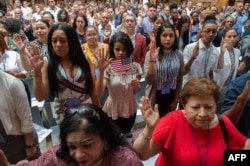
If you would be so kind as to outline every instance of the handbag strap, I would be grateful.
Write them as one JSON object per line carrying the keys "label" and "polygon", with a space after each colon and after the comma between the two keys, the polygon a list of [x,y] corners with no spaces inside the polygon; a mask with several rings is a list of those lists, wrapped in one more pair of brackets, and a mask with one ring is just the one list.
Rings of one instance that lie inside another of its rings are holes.
{"label": "handbag strap", "polygon": [[222,120],[222,116],[219,114],[217,114],[218,119],[223,133],[224,140],[226,145],[226,149],[229,149],[228,144],[228,135],[226,127],[223,118]]}

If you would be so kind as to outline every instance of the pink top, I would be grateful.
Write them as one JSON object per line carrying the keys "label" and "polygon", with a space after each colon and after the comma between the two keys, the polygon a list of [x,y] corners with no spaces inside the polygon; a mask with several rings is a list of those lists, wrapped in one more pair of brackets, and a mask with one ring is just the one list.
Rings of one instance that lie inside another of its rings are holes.
{"label": "pink top", "polygon": [[[131,149],[127,147],[121,146],[118,147],[111,151],[107,154],[108,158],[109,165],[116,166],[132,166],[130,165],[137,166],[141,166],[143,165],[141,161],[137,155],[136,152]],[[57,158],[56,155],[56,151],[59,149],[60,145],[55,145],[57,146],[54,146],[44,153],[37,159],[26,163],[20,164],[16,164],[16,166],[62,166],[76,166],[76,163],[71,163],[70,165],[68,162],[67,164],[65,160]]]}

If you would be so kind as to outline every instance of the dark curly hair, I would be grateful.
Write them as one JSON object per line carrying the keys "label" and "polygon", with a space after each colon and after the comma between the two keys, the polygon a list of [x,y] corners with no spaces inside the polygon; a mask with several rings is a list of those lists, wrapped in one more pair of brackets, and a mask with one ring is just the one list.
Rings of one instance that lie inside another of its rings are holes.
{"label": "dark curly hair", "polygon": [[19,33],[21,29],[22,24],[21,23],[20,19],[12,18],[7,18],[5,22],[5,28],[8,32],[12,34],[17,33]]}
{"label": "dark curly hair", "polygon": [[[99,136],[109,144],[109,150],[111,150],[119,146],[130,146],[126,140],[125,138],[114,124],[107,115],[99,107],[92,104],[84,104],[78,109],[79,111],[72,112],[66,111],[65,118],[60,125],[60,133],[61,145],[56,154],[58,158],[65,159],[69,162],[74,162],[74,159],[70,156],[66,138],[69,133],[77,131],[82,131],[88,134],[98,135]],[[87,113],[91,113],[92,116],[88,116],[90,115]]]}
{"label": "dark curly hair", "polygon": [[114,44],[117,42],[122,43],[125,47],[126,45],[126,57],[130,57],[134,50],[134,48],[131,40],[127,34],[123,32],[118,32],[116,33],[112,36],[109,44],[109,48],[110,58],[111,58],[115,59],[114,48]]}

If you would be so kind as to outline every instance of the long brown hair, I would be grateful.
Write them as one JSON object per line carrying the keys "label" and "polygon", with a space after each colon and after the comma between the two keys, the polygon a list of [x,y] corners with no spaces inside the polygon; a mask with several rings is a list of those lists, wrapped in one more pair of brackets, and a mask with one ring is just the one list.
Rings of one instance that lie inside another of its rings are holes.
{"label": "long brown hair", "polygon": [[6,49],[7,51],[8,47],[5,40],[3,35],[1,33],[0,35],[0,52],[4,53]]}

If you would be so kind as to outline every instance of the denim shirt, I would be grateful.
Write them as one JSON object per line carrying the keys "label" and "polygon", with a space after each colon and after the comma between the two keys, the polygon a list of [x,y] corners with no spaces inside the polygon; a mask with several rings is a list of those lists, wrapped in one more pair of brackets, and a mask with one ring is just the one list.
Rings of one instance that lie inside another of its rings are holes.
{"label": "denim shirt", "polygon": [[[250,72],[248,72],[235,79],[231,82],[225,97],[223,105],[221,109],[220,113],[222,113],[232,108],[232,107],[237,99],[238,96],[242,93],[244,88],[247,81],[250,80]],[[250,129],[250,101],[249,99],[245,106],[243,112],[237,125],[236,126],[239,131],[245,136],[248,136],[249,139]]]}
{"label": "denim shirt", "polygon": [[[235,12],[230,15],[234,18],[235,22],[235,23],[233,27],[237,32],[239,39],[238,37],[238,42],[241,38],[242,32],[242,26],[244,26],[247,21],[247,19],[248,19],[246,15],[242,14],[238,16],[238,19],[237,16],[238,15],[237,12]],[[237,21],[236,19],[237,17]]]}

